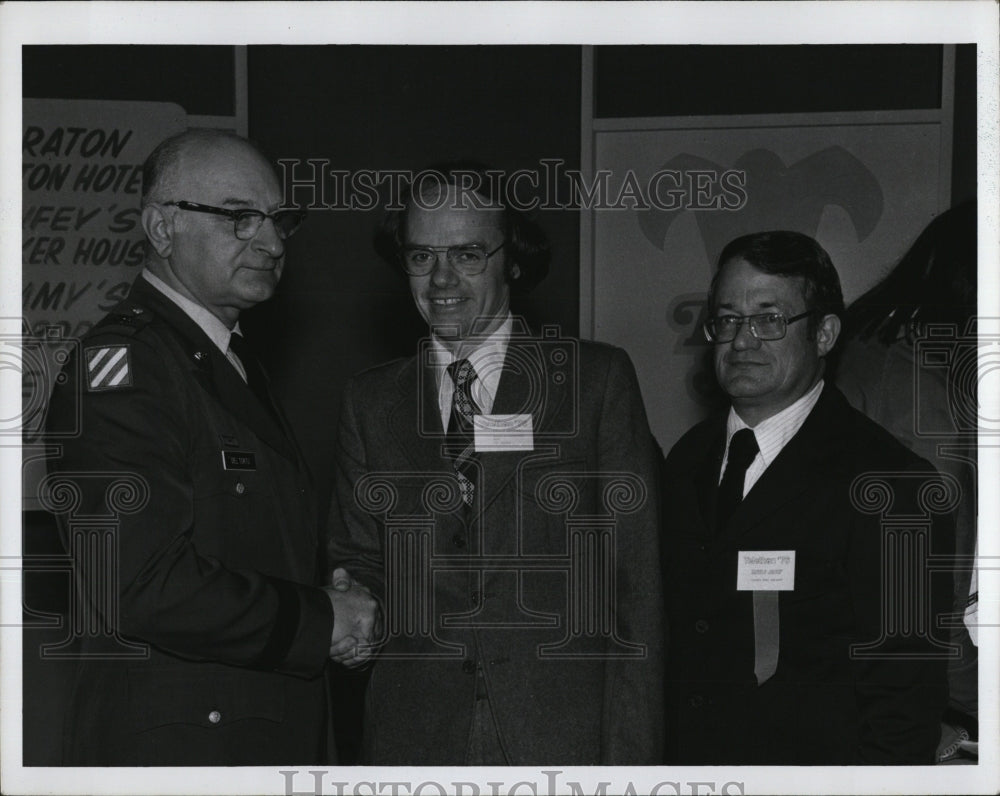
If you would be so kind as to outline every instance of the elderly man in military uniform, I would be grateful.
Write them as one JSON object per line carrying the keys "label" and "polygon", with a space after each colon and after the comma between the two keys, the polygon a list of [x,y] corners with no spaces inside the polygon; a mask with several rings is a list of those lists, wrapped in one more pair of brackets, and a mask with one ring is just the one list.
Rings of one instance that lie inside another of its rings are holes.
{"label": "elderly man in military uniform", "polygon": [[[310,764],[328,761],[328,713],[324,668],[331,654],[357,664],[365,660],[353,648],[372,634],[376,603],[362,587],[321,588],[321,539],[312,487],[301,456],[260,365],[240,334],[239,314],[272,296],[283,272],[285,242],[302,220],[299,211],[283,209],[280,185],[269,162],[244,139],[224,132],[190,131],[162,142],[144,164],[141,220],[148,241],[146,265],[127,297],[81,341],[78,362],[69,367],[50,404],[50,429],[79,421],[81,434],[66,441],[50,466],[48,484],[59,514],[61,532],[75,563],[78,609],[98,621],[105,632],[84,634],[64,734],[65,765],[201,765]],[[81,519],[101,517],[101,532]]]}

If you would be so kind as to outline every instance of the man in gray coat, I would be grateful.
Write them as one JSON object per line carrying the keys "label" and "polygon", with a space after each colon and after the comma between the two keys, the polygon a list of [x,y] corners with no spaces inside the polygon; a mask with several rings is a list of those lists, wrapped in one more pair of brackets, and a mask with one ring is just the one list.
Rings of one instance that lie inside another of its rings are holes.
{"label": "man in gray coat", "polygon": [[375,243],[381,254],[406,273],[417,308],[432,332],[417,355],[359,373],[346,388],[340,425],[332,525],[332,557],[381,599],[386,629],[367,693],[364,754],[368,764],[435,765],[655,764],[662,759],[663,607],[657,536],[657,457],[633,368],[624,350],[563,337],[550,328],[535,336],[508,310],[511,289],[532,286],[547,269],[548,247],[542,232],[506,203],[502,183],[480,170],[444,169],[401,198],[401,211],[390,212]]}

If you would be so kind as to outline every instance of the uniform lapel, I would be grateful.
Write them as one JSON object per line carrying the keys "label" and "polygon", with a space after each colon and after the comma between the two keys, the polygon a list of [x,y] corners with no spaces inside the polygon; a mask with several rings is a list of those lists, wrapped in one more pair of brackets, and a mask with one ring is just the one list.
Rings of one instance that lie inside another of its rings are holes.
{"label": "uniform lapel", "polygon": [[216,348],[212,345],[212,386],[222,402],[236,416],[253,430],[256,435],[277,451],[291,459],[296,458],[285,433],[275,419],[261,403],[239,375],[229,360]]}
{"label": "uniform lapel", "polygon": [[295,451],[286,433],[241,378],[231,363],[192,319],[171,301],[143,279],[138,278],[129,294],[139,304],[148,308],[163,319],[176,332],[199,385],[232,414],[250,428],[263,441],[286,458],[297,460]]}

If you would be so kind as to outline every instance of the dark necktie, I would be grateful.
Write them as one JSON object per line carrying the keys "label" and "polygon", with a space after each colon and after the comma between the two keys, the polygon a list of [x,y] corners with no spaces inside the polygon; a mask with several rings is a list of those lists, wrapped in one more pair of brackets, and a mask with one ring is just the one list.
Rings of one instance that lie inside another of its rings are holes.
{"label": "dark necktie", "polygon": [[746,470],[755,458],[759,448],[753,431],[747,427],[736,432],[731,439],[726,468],[718,492],[716,519],[716,530],[720,533],[724,530],[736,508],[742,500]]}
{"label": "dark necktie", "polygon": [[464,502],[468,507],[473,504],[475,493],[476,467],[474,460],[474,430],[473,416],[479,412],[471,393],[471,386],[476,377],[475,369],[466,358],[449,364],[447,370],[454,383],[452,407],[447,434],[463,444],[462,449],[453,462]]}
{"label": "dark necktie", "polygon": [[269,394],[267,386],[267,380],[262,367],[257,358],[241,334],[233,332],[230,337],[229,348],[239,359],[247,376],[247,383],[259,402],[280,425],[280,421]]}

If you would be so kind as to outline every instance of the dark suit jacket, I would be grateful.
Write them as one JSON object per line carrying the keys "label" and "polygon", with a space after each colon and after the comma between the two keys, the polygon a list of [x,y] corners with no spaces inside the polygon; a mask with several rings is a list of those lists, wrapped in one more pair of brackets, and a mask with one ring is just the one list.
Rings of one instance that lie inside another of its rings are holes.
{"label": "dark suit jacket", "polygon": [[[693,427],[672,449],[665,463],[664,493],[666,577],[671,637],[669,652],[669,761],[686,764],[789,764],[932,763],[946,696],[944,649],[930,635],[947,642],[947,631],[935,630],[931,616],[947,609],[950,579],[945,572],[930,573],[921,558],[928,553],[950,553],[952,542],[951,516],[930,512],[918,485],[936,476],[932,468],[852,407],[829,383],[803,425],[747,495],[726,530],[715,536],[713,509],[725,437],[725,415]],[[751,591],[736,592],[737,554],[741,550],[796,550],[795,590],[779,592],[780,650],[776,674],[759,687],[754,677],[754,626]],[[881,472],[896,474],[880,478],[894,493],[890,520],[884,520],[875,506],[885,493],[876,485],[852,496],[852,483],[861,475]],[[893,559],[901,548],[915,556],[893,570],[920,581],[923,598],[915,600],[904,584],[883,575],[883,557]],[[883,632],[883,604],[898,605],[920,606],[909,614],[917,624]],[[875,651],[888,657],[852,655],[851,645],[880,641]],[[903,518],[899,532],[883,532],[882,524]]]}
{"label": "dark suit jacket", "polygon": [[[452,766],[464,763],[476,698],[476,665],[481,667],[506,757],[517,765],[656,763],[662,748],[662,597],[658,557],[655,453],[634,371],[625,352],[605,345],[561,339],[524,339],[516,323],[493,409],[494,414],[533,414],[535,450],[477,454],[482,471],[479,509],[467,513],[455,496],[452,463],[442,455],[443,435],[433,372],[411,357],[361,373],[347,387],[340,426],[337,481],[332,518],[332,560],[343,565],[384,600],[389,636],[371,675],[366,708],[366,763]],[[408,589],[415,597],[400,612],[398,595]],[[597,596],[583,609],[579,588]],[[585,529],[609,529],[601,542]],[[569,523],[578,523],[581,532],[570,534]]]}
{"label": "dark suit jacket", "polygon": [[[332,628],[332,611],[327,597],[318,587],[322,557],[313,492],[301,458],[289,434],[254,397],[230,363],[183,312],[140,277],[127,298],[81,341],[79,370],[71,365],[50,404],[49,429],[64,429],[77,422],[81,431],[49,465],[61,532],[77,566],[79,612],[92,611],[107,625],[103,632],[80,631],[80,662],[65,729],[65,764],[82,765],[308,764],[324,761],[327,706],[323,674]],[[91,389],[88,362],[93,351],[127,351],[128,371],[121,387]],[[112,543],[113,566],[97,564],[87,547],[98,537]]]}

